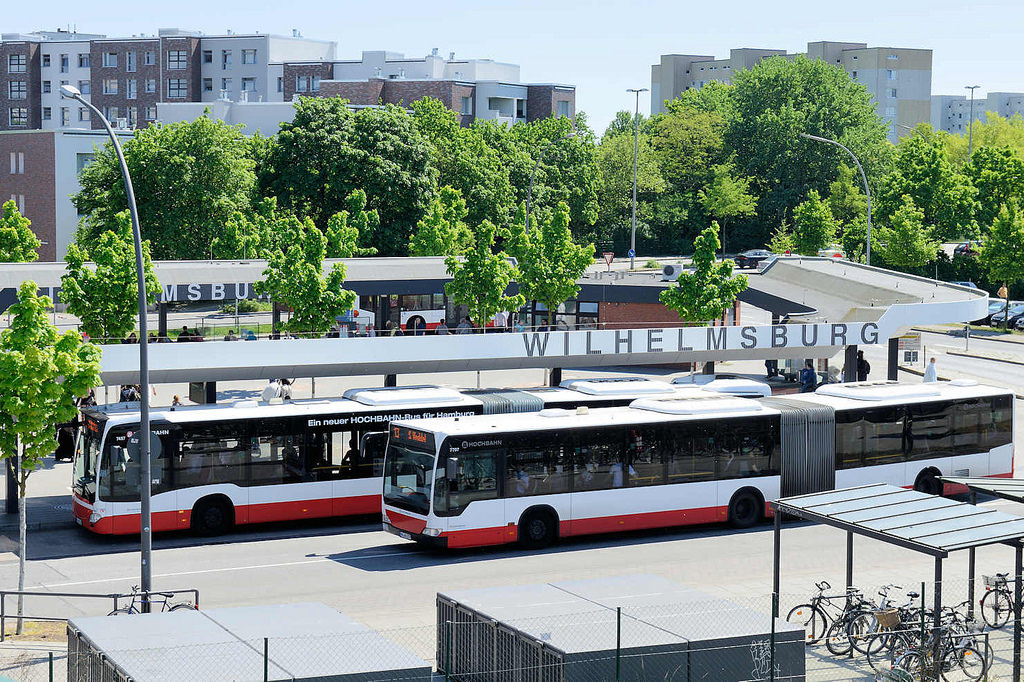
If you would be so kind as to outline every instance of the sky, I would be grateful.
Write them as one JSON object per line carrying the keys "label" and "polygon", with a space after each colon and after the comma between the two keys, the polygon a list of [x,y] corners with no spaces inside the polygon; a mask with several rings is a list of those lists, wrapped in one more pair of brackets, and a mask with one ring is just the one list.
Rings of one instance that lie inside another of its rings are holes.
{"label": "sky", "polygon": [[[725,4],[671,0],[594,1],[570,0],[533,0],[468,2],[388,0],[381,2],[306,0],[294,3],[227,0],[178,0],[172,3],[151,3],[142,13],[135,4],[101,14],[94,3],[53,0],[43,3],[20,3],[16,12],[5,12],[0,32],[19,32],[73,26],[80,32],[120,36],[154,32],[165,27],[196,29],[208,34],[222,34],[226,31],[289,34],[296,28],[306,37],[337,41],[339,59],[357,59],[363,50],[388,50],[419,58],[438,48],[442,56],[454,51],[459,58],[487,58],[521,65],[522,82],[558,82],[577,86],[577,109],[586,113],[592,128],[600,135],[618,110],[632,110],[636,99],[625,89],[650,87],[650,70],[661,54],[680,53],[728,56],[729,48],[752,47],[805,51],[807,42],[822,40],[865,42],[871,46],[933,49],[932,94],[963,94],[965,85],[980,85],[976,98],[992,91],[1024,91],[1024,49],[1024,4],[1018,0],[980,0],[971,4],[958,0],[861,0],[851,3],[734,0]],[[640,98],[640,112],[650,111],[649,93]]]}

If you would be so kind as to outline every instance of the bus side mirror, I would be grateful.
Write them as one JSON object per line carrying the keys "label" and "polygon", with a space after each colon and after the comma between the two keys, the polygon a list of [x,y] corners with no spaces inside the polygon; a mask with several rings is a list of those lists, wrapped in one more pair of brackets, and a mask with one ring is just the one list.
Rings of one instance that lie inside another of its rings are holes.
{"label": "bus side mirror", "polygon": [[458,469],[458,458],[449,457],[446,461],[445,477],[449,481],[454,481],[457,479]]}

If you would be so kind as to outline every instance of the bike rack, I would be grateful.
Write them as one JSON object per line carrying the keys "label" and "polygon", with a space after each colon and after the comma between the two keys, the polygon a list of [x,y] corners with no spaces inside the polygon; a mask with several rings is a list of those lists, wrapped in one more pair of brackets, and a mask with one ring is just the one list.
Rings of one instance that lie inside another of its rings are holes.
{"label": "bike rack", "polygon": [[199,610],[199,590],[194,588],[187,589],[126,593],[85,593],[0,590],[0,642],[4,642],[6,638],[6,621],[9,617],[24,620],[47,621],[67,621],[66,617],[20,615],[21,616],[8,616],[6,609],[6,600],[8,596],[109,599],[113,601],[113,610],[118,610],[120,601],[126,598],[142,599],[142,604],[151,601],[150,595],[167,595],[190,594],[194,597],[193,602],[195,608]]}

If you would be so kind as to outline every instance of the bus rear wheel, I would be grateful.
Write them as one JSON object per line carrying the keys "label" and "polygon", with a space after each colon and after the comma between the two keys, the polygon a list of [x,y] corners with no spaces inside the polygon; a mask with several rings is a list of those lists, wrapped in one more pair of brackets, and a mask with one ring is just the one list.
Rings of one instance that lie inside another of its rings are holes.
{"label": "bus rear wheel", "polygon": [[543,510],[534,510],[524,514],[520,521],[519,528],[519,541],[522,546],[529,549],[537,549],[549,546],[554,542],[556,535],[557,520],[551,512]]}
{"label": "bus rear wheel", "polygon": [[231,528],[234,514],[232,505],[228,501],[220,499],[206,499],[197,503],[193,509],[191,517],[191,527],[194,532],[206,536],[214,536],[223,534]]}
{"label": "bus rear wheel", "polygon": [[757,494],[751,490],[742,490],[735,493],[730,502],[728,510],[728,521],[734,528],[749,528],[758,522],[762,517],[763,504]]}

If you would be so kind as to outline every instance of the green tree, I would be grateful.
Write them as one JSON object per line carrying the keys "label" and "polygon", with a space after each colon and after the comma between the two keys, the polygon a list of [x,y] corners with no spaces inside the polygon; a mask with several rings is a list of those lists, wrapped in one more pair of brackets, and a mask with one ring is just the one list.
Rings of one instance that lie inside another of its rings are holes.
{"label": "green tree", "polygon": [[[138,295],[137,274],[132,229],[128,213],[124,211],[114,217],[115,228],[101,233],[89,250],[76,244],[71,244],[65,257],[66,273],[61,279],[61,301],[66,304],[68,311],[80,319],[82,332],[101,343],[119,340],[135,328],[138,312]],[[150,305],[155,304],[160,288],[153,269],[148,240],[142,242],[146,297]]]}
{"label": "green tree", "polygon": [[[634,154],[634,135],[605,135],[597,149],[597,162],[601,177],[600,190],[598,194],[599,210],[598,224],[600,236],[605,239],[613,240],[620,250],[629,245],[631,231]],[[643,134],[638,139],[637,168],[637,235],[644,240],[651,237],[649,226],[656,216],[655,202],[665,187],[649,135]]]}
{"label": "green tree", "polygon": [[982,230],[987,230],[992,224],[1002,206],[1011,199],[1019,201],[1024,198],[1024,154],[1008,146],[1000,148],[982,146],[976,147],[970,160],[963,168],[963,172],[977,191],[978,207],[977,220]]}
{"label": "green tree", "polygon": [[1005,307],[1009,308],[1009,288],[1024,277],[1024,259],[1020,258],[1024,251],[1024,218],[1016,201],[1010,200],[1000,210],[980,251],[978,258],[993,282],[1001,282],[1006,289]]}
{"label": "green tree", "polygon": [[[54,425],[71,420],[76,412],[75,400],[100,382],[100,351],[96,346],[84,342],[77,331],[58,332],[48,319],[47,310],[52,307],[50,298],[38,296],[36,282],[26,281],[19,286],[18,303],[10,307],[11,324],[0,333],[0,459],[15,461],[14,470],[17,476],[19,517],[19,568],[18,591],[25,590],[25,563],[27,544],[26,504],[27,484],[30,475],[43,466],[44,458],[56,448]],[[22,632],[22,599],[18,598],[18,634]]]}
{"label": "green tree", "polygon": [[366,194],[361,190],[355,190],[346,198],[348,210],[337,213],[329,218],[326,231],[327,245],[327,257],[332,258],[348,258],[374,255],[378,250],[374,247],[362,247],[358,244],[371,241],[380,224],[379,217],[376,210],[366,210],[367,201]]}
{"label": "green tree", "polygon": [[646,134],[650,132],[651,125],[650,124],[651,119],[645,117],[642,113],[636,114],[630,111],[621,110],[616,113],[615,117],[612,121],[606,128],[601,140],[602,144],[614,137],[621,135],[628,135],[633,138],[634,132],[634,127],[638,125],[641,134]]}
{"label": "green tree", "polygon": [[853,151],[870,175],[886,161],[890,146],[886,140],[886,126],[877,115],[871,95],[840,68],[824,61],[797,56],[793,59],[774,57],[763,60],[752,68],[735,73],[732,99],[734,108],[725,136],[742,172],[757,183],[760,197],[758,210],[762,225],[776,225],[789,217],[811,188],[825,193],[829,179],[837,177],[840,166],[848,162],[847,154],[835,146],[800,138],[799,133],[810,133],[840,142]]}
{"label": "green tree", "polygon": [[38,250],[42,243],[30,228],[31,221],[21,215],[14,200],[4,202],[0,211],[0,262],[32,262],[38,259]]}
{"label": "green tree", "polygon": [[347,268],[341,263],[335,263],[330,271],[325,275],[322,268],[328,239],[308,218],[300,224],[297,237],[286,249],[278,248],[271,254],[267,267],[263,272],[264,279],[256,282],[254,286],[256,292],[288,306],[292,312],[285,326],[291,331],[310,334],[324,333],[334,322],[336,317],[350,310],[356,298],[356,293],[343,288]]}
{"label": "green tree", "polygon": [[473,225],[487,219],[500,224],[508,220],[514,195],[509,176],[509,169],[503,164],[497,151],[488,145],[480,128],[476,126],[463,127],[459,124],[458,115],[437,99],[425,98],[412,103],[416,125],[432,147],[431,164],[437,173],[437,186],[452,186],[460,191],[467,207],[468,217]]}
{"label": "green tree", "polygon": [[890,226],[882,226],[879,230],[878,240],[886,246],[878,248],[885,263],[896,270],[908,272],[920,267],[929,262],[935,260],[940,244],[931,237],[931,230],[924,225],[924,213],[914,205],[913,200],[908,196],[903,196],[903,205],[893,214]]}
{"label": "green tree", "polygon": [[211,252],[215,259],[233,259],[260,258],[269,255],[272,236],[278,225],[277,205],[275,197],[258,201],[249,213],[237,211],[230,216],[211,243]]}
{"label": "green tree", "polygon": [[277,196],[282,207],[298,215],[310,217],[319,228],[325,229],[330,216],[347,208],[346,200],[353,190],[362,189],[369,199],[367,208],[378,211],[380,223],[372,244],[383,255],[403,255],[412,230],[426,208],[434,190],[433,170],[430,165],[430,146],[406,110],[394,105],[350,111],[345,100],[333,97],[299,98],[293,121],[283,124],[267,160],[267,170],[260,175],[259,191],[263,196]]}
{"label": "green tree", "polygon": [[775,229],[765,247],[773,253],[780,254],[793,253],[795,250],[795,243],[793,233],[785,224],[781,224]]}
{"label": "green tree", "polygon": [[[164,125],[156,124],[135,131],[134,137],[124,143],[124,154],[133,182],[143,237],[151,242],[154,256],[159,259],[196,259],[210,257],[210,246],[223,224],[237,211],[248,212],[255,178],[250,144],[242,135],[240,128],[203,116],[192,121]],[[116,229],[116,215],[128,208],[119,162],[109,142],[83,170],[80,176],[81,189],[72,199],[83,219],[76,241],[88,249],[102,232]]]}
{"label": "green tree", "polygon": [[974,150],[986,147],[997,149],[1008,147],[1019,153],[1024,155],[1024,120],[1019,113],[1007,118],[1000,116],[997,112],[986,111],[983,121],[975,121],[973,125],[973,133],[969,135],[966,126],[962,134],[951,134],[944,131],[935,131],[934,138],[942,144],[947,157],[953,164],[962,165],[971,161],[968,157],[969,137],[973,137]]}
{"label": "green tree", "polygon": [[806,200],[797,206],[794,212],[794,244],[796,252],[805,255],[815,256],[819,250],[834,242],[837,234],[837,224],[827,203],[823,201],[816,190],[811,190]]}
{"label": "green tree", "polygon": [[716,256],[719,246],[718,237],[719,227],[715,222],[695,239],[695,249],[692,261],[694,272],[683,272],[675,285],[661,292],[659,298],[662,303],[679,314],[683,320],[694,322],[704,322],[720,318],[749,283],[745,275],[733,275],[733,263],[729,261],[718,261]]}
{"label": "green tree", "polygon": [[844,164],[838,168],[838,178],[829,185],[828,204],[833,216],[843,228],[867,215],[867,201],[861,185],[861,179],[858,172],[853,168]]}
{"label": "green tree", "polygon": [[445,185],[431,202],[426,214],[418,223],[409,245],[410,256],[462,256],[472,249],[474,242],[473,234],[465,223],[468,214],[468,210],[459,190]]}
{"label": "green tree", "polygon": [[549,325],[553,324],[555,311],[565,301],[576,296],[580,289],[577,281],[594,261],[594,244],[579,245],[574,241],[569,226],[570,220],[568,207],[563,201],[556,208],[552,216],[536,223],[531,215],[531,229],[526,229],[525,210],[520,211],[505,240],[505,250],[518,260],[517,281],[524,299],[540,301],[547,307]]}
{"label": "green tree", "polygon": [[722,229],[722,246],[724,255],[726,242],[725,229],[728,220],[736,217],[751,216],[756,213],[757,199],[750,194],[750,179],[737,174],[733,164],[722,164],[714,167],[711,181],[707,188],[698,191],[698,195],[707,213],[718,221]]}
{"label": "green tree", "polygon": [[453,278],[445,287],[446,292],[453,300],[456,305],[466,305],[470,318],[476,327],[482,328],[498,312],[516,310],[522,306],[524,298],[519,293],[508,297],[504,292],[515,277],[516,267],[502,254],[494,254],[493,249],[497,228],[489,221],[484,221],[475,231],[473,248],[462,258],[450,255],[445,260],[447,271]]}
{"label": "green tree", "polygon": [[928,141],[916,135],[902,139],[896,151],[891,170],[882,179],[873,208],[878,221],[883,224],[891,222],[892,216],[903,204],[903,195],[909,196],[924,213],[924,224],[933,229],[936,237],[943,242],[978,237],[978,226],[975,218],[980,208],[976,198],[977,192],[968,178],[950,163],[941,141]]}

